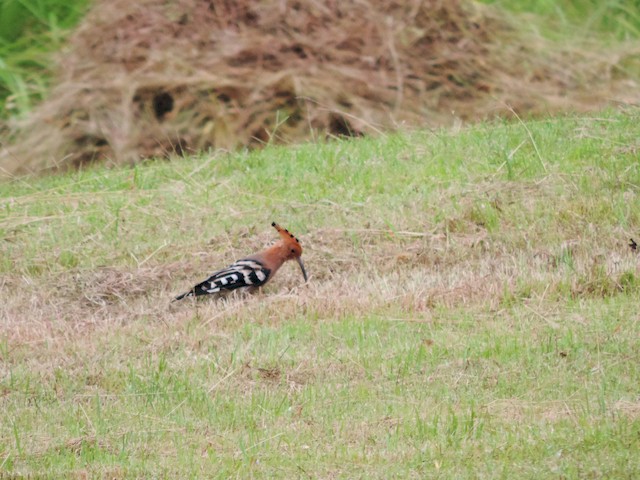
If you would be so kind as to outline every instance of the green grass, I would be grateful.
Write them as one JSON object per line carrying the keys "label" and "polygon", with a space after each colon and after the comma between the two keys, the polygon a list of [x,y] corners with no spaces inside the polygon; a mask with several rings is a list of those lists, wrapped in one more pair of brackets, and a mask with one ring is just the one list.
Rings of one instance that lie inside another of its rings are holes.
{"label": "green grass", "polygon": [[560,38],[564,37],[581,36],[589,38],[596,34],[601,36],[601,40],[607,36],[612,36],[619,40],[628,40],[640,38],[640,3],[636,0],[501,0],[482,0],[483,3],[492,4],[504,9],[518,13],[530,13],[536,16],[535,24],[537,28],[543,27],[545,33]]}
{"label": "green grass", "polygon": [[[5,181],[0,188],[0,472],[10,475],[129,478],[133,477],[488,478],[636,478],[640,473],[640,375],[639,258],[626,244],[640,229],[639,113],[631,109],[594,116],[483,124],[458,131],[416,132],[226,155],[206,155],[121,169],[95,169],[56,176]],[[295,265],[286,265],[261,294],[248,298],[169,304],[169,299],[212,271],[274,240],[273,219],[299,235],[311,280],[304,286]]]}
{"label": "green grass", "polygon": [[69,31],[81,18],[88,6],[89,0],[62,1],[58,0],[0,0],[0,118],[7,118],[13,116],[24,116],[46,93],[52,74],[53,65],[52,54],[60,50]]}

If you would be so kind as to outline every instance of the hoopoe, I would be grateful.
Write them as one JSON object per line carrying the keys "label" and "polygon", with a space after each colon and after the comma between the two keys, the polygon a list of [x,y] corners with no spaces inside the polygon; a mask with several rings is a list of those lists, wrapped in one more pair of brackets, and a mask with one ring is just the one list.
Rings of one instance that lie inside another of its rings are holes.
{"label": "hoopoe", "polygon": [[212,294],[220,294],[240,288],[253,291],[267,283],[284,263],[289,260],[295,259],[301,268],[305,283],[307,279],[307,274],[301,257],[302,248],[298,239],[286,229],[273,222],[272,226],[277,230],[281,238],[277,243],[260,252],[237,261],[228,267],[214,273],[208,278],[195,286],[187,292],[176,297],[174,301],[188,297]]}

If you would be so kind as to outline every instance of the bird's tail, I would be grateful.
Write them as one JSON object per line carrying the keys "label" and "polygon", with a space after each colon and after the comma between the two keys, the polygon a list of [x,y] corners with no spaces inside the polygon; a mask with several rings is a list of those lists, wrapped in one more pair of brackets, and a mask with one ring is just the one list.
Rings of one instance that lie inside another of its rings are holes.
{"label": "bird's tail", "polygon": [[179,295],[172,300],[172,302],[178,301],[183,299],[186,297],[190,297],[195,295],[194,290],[195,289],[192,289],[180,295]]}

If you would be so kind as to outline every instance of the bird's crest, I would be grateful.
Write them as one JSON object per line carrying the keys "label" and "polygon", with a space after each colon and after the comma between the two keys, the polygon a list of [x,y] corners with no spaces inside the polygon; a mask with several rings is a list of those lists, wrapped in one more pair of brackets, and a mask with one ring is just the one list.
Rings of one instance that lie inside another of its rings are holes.
{"label": "bird's crest", "polygon": [[302,248],[298,239],[286,229],[279,226],[276,222],[272,222],[272,226],[277,230],[281,237],[281,242],[286,248],[285,259],[295,259],[298,263],[301,269],[305,282],[309,279],[308,278],[304,264],[301,258],[302,252]]}
{"label": "bird's crest", "polygon": [[277,230],[281,237],[283,242],[287,244],[291,244],[296,245],[296,247],[301,249],[300,243],[298,239],[286,229],[283,228],[275,222],[272,222],[272,226]]}

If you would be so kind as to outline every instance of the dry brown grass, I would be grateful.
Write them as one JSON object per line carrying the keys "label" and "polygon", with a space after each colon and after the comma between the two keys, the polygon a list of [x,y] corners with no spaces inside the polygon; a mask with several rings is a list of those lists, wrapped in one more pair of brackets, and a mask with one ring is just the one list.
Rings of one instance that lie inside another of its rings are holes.
{"label": "dry brown grass", "polygon": [[614,97],[631,95],[633,85],[616,79],[617,65],[634,51],[609,51],[593,46],[559,46],[522,34],[518,26],[498,16],[494,10],[470,2],[433,0],[408,3],[376,0],[320,3],[308,0],[292,2],[222,2],[183,0],[169,4],[155,0],[136,1],[99,1],[71,39],[68,48],[60,58],[60,74],[50,96],[19,129],[14,146],[0,153],[0,163],[7,172],[75,167],[92,162],[131,163],[147,157],[161,157],[209,149],[223,149],[313,139],[327,135],[357,135],[408,126],[441,125],[456,119],[474,119],[508,113],[507,104],[517,111],[530,114],[599,108]]}
{"label": "dry brown grass", "polygon": [[[550,251],[520,251],[506,243],[488,241],[484,232],[466,235],[421,234],[419,239],[412,238],[414,232],[397,233],[364,229],[358,233],[362,246],[355,251],[343,232],[315,231],[305,236],[306,260],[311,277],[307,285],[300,284],[299,271],[285,267],[264,291],[254,296],[234,296],[218,301],[205,300],[170,303],[172,296],[208,273],[185,261],[133,269],[112,267],[89,271],[69,271],[42,276],[36,280],[20,275],[5,274],[0,282],[2,295],[0,335],[14,348],[30,350],[29,361],[36,370],[53,371],[68,348],[92,351],[112,329],[137,329],[150,322],[156,330],[154,344],[167,346],[182,323],[197,317],[200,330],[214,336],[234,332],[250,318],[257,324],[279,325],[280,320],[298,317],[340,320],[345,317],[380,316],[392,321],[429,322],[434,309],[480,308],[498,312],[515,301],[530,305],[531,315],[539,317],[551,327],[557,326],[553,310],[538,305],[567,295],[577,298],[607,298],[625,290],[622,272],[640,271],[637,256],[617,241],[601,242],[596,236],[579,239]],[[200,265],[220,265],[229,260],[217,255],[200,259]],[[573,271],[568,277],[560,259],[570,251]],[[263,377],[279,376],[279,372],[261,371]]]}

